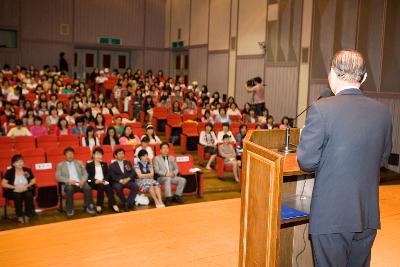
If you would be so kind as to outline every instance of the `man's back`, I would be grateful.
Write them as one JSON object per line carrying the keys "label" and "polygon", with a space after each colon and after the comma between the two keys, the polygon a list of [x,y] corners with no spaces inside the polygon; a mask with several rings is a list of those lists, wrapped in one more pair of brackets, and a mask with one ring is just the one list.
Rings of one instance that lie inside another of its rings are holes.
{"label": "man's back", "polygon": [[311,234],[317,234],[347,232],[361,232],[367,228],[376,229],[380,227],[379,216],[379,205],[378,190],[380,165],[384,165],[391,151],[391,115],[385,106],[367,97],[363,96],[360,90],[352,88],[344,90],[333,97],[319,101],[312,106],[309,113],[298,151],[298,160],[302,169],[316,172],[316,179],[314,187],[311,211],[310,230]]}

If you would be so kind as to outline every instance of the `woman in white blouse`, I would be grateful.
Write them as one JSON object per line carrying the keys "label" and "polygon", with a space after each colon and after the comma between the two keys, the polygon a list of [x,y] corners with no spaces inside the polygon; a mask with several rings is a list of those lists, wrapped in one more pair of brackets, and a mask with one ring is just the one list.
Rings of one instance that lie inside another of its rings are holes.
{"label": "woman in white blouse", "polygon": [[157,144],[161,144],[161,142],[160,138],[156,135],[155,135],[153,126],[150,123],[148,126],[147,124],[145,136],[147,136],[149,139],[149,144],[153,145]]}
{"label": "woman in white blouse", "polygon": [[92,126],[88,126],[86,131],[86,135],[83,137],[82,138],[82,146],[86,146],[90,148],[92,150],[94,146],[99,146],[100,144],[98,137],[95,134],[96,130]]}
{"label": "woman in white blouse", "polygon": [[238,116],[242,117],[241,111],[240,110],[237,106],[236,103],[231,103],[227,111],[227,115],[230,116]]}
{"label": "woman in white blouse", "polygon": [[210,122],[205,125],[205,130],[200,133],[199,142],[200,144],[204,146],[204,152],[210,154],[210,158],[206,166],[206,170],[211,170],[211,165],[214,161],[217,155],[217,139],[215,134],[213,130],[213,126]]}
{"label": "woman in white blouse", "polygon": [[223,123],[222,126],[222,131],[219,132],[217,138],[218,144],[224,143],[223,142],[223,136],[225,135],[229,135],[230,137],[230,142],[231,142],[235,143],[236,141],[231,131],[230,132],[229,124],[227,123]]}

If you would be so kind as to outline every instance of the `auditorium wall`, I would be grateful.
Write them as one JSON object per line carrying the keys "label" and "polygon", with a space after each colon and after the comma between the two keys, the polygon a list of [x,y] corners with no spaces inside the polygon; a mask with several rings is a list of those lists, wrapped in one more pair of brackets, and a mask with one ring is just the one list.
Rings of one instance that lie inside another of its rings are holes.
{"label": "auditorium wall", "polygon": [[[67,60],[72,67],[73,59],[73,52],[75,48],[93,48],[99,50],[118,50],[130,52],[132,68],[144,68],[163,69],[167,66],[164,45],[164,32],[166,0],[120,0],[116,1],[98,0],[79,1],[75,0],[60,0],[56,1],[48,0],[29,1],[25,0],[3,0],[0,9],[0,28],[13,29],[18,31],[18,48],[14,49],[0,48],[0,64],[9,63],[13,65],[17,63],[32,64],[39,66],[46,64],[56,65],[58,61],[58,53],[62,51],[66,52]],[[118,46],[98,45],[98,37],[120,38],[122,44]]]}

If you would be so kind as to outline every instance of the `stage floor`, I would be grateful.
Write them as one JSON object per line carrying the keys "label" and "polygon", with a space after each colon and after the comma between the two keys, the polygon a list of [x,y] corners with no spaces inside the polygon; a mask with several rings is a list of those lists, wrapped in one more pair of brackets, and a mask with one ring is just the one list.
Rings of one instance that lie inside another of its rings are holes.
{"label": "stage floor", "polygon": [[[237,266],[238,258],[240,199],[232,199],[170,207],[165,209],[152,209],[69,221],[0,232],[0,263],[1,267],[12,266],[74,266],[150,266],[154,267],[161,266],[223,266],[232,267]],[[400,266],[399,258],[400,252],[400,233],[399,229],[400,215],[400,185],[380,186],[380,197],[382,221],[382,228],[379,232],[373,248],[371,267],[393,267]]]}

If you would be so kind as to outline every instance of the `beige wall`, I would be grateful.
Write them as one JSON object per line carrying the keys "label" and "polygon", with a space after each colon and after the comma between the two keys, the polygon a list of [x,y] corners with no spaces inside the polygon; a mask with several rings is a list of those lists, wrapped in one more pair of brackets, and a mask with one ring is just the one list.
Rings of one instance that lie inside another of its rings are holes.
{"label": "beige wall", "polygon": [[189,39],[190,19],[190,0],[171,0],[171,16],[170,42],[178,40],[178,31],[179,27],[181,30],[181,37],[179,40],[183,40],[186,47],[189,43]]}
{"label": "beige wall", "polygon": [[229,49],[230,18],[231,0],[210,0],[210,19],[209,23],[210,27],[209,32],[209,40],[208,44],[209,46],[209,50],[224,50]]}
{"label": "beige wall", "polygon": [[190,14],[191,18],[190,23],[190,45],[198,45],[207,44],[208,40],[209,14],[209,6],[210,0],[191,0],[191,9]]}
{"label": "beige wall", "polygon": [[263,50],[259,48],[258,42],[264,42],[265,40],[266,27],[267,9],[267,0],[239,0],[238,28],[238,38],[237,55],[248,55],[263,54]]}

